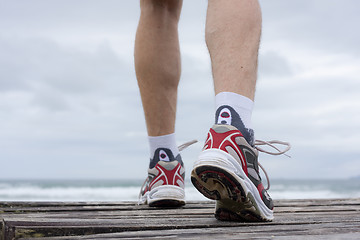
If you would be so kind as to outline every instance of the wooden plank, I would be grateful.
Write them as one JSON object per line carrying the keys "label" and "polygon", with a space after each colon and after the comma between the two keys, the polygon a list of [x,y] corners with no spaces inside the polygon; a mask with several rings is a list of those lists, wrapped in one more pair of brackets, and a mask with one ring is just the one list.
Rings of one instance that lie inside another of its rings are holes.
{"label": "wooden plank", "polygon": [[[140,206],[132,209],[113,209],[113,208],[104,210],[103,208],[79,208],[81,209],[76,208],[56,210],[45,208],[47,211],[42,210],[37,212],[33,211],[24,211],[6,212],[1,214],[3,218],[7,216],[13,217],[20,216],[23,218],[65,218],[71,216],[73,218],[84,218],[88,217],[95,218],[101,218],[140,217],[146,216],[147,218],[160,217],[170,217],[175,215],[178,217],[189,217],[189,215],[196,215],[198,216],[206,214],[212,214],[214,211],[214,206],[212,205],[207,208],[190,208],[186,207],[175,209],[162,209],[160,212],[159,209]],[[285,213],[308,212],[312,213],[319,212],[337,212],[360,211],[360,205],[347,206],[341,205],[334,205],[332,206],[314,206],[292,207],[276,207],[275,212],[278,213]],[[89,209],[86,211],[83,209]]]}
{"label": "wooden plank", "polygon": [[175,217],[166,219],[164,218],[150,220],[146,218],[134,219],[80,219],[55,219],[29,219],[25,220],[21,218],[8,220],[6,222],[7,227],[5,236],[18,238],[25,236],[30,237],[39,235],[46,236],[95,234],[98,233],[131,231],[156,230],[174,229],[203,228],[212,228],[240,226],[275,225],[298,225],[328,223],[356,223],[360,222],[360,218],[356,211],[351,214],[318,214],[314,215],[310,213],[299,213],[289,216],[289,214],[281,215],[276,215],[276,220],[269,223],[247,223],[225,222],[217,221],[211,216],[204,218],[179,218]]}
{"label": "wooden plank", "polygon": [[[35,212],[44,212],[79,211],[97,211],[101,210],[106,211],[115,211],[113,210],[120,211],[124,210],[128,211],[130,210],[149,209],[156,210],[156,208],[150,208],[145,205],[138,205],[134,202],[130,203],[127,203],[123,205],[121,203],[117,204],[110,204],[108,203],[103,205],[101,204],[89,203],[91,204],[84,203],[80,204],[60,203],[48,203],[44,204],[35,202],[37,203],[31,203],[28,205],[25,203],[19,204],[21,203],[10,204],[12,203],[0,204],[0,214],[5,213],[12,213]],[[186,204],[186,209],[199,209],[212,207],[213,209],[215,202],[201,202],[199,203],[190,203]]]}
{"label": "wooden plank", "polygon": [[[244,227],[210,228],[190,229],[177,229],[157,231],[132,231],[115,233],[99,234],[88,236],[58,237],[48,238],[52,240],[70,239],[68,240],[89,239],[144,239],[149,238],[180,239],[239,239],[262,238],[268,239],[276,236],[276,239],[283,237],[287,237],[287,239],[295,239],[300,236],[303,239],[318,239],[322,236],[326,236],[330,239],[344,239],[340,236],[357,236],[357,240],[359,238],[360,228],[360,223],[350,225],[342,223],[327,223],[323,224],[288,225],[271,226],[267,225]],[[331,238],[331,236],[336,236],[340,238]]]}
{"label": "wooden plank", "polygon": [[[79,211],[73,209],[60,211],[52,211],[50,210],[46,212],[41,211],[37,212],[22,212],[18,213],[10,212],[2,213],[1,216],[6,219],[13,218],[29,218],[33,219],[38,218],[65,218],[69,217],[76,218],[119,218],[123,217],[140,218],[144,217],[151,218],[162,217],[166,218],[174,216],[181,218],[182,217],[188,217],[195,214],[198,217],[205,214],[213,214],[214,210],[214,206],[208,208],[196,209],[183,208],[175,209],[162,209],[162,210],[151,208],[141,208],[129,210],[103,210],[96,210],[92,209],[88,211],[83,211],[83,209]],[[284,213],[310,212],[311,213],[323,212],[334,213],[339,212],[343,213],[347,212],[360,211],[360,205],[356,206],[327,206],[321,207],[317,206],[301,207],[293,207],[289,208],[285,207],[280,208],[276,208],[275,213],[279,214]]]}
{"label": "wooden plank", "polygon": [[[145,218],[151,221],[154,219],[161,218],[165,220],[174,218],[179,219],[204,218],[213,218],[214,209],[200,209],[192,210],[184,209],[181,211],[170,211],[166,210],[160,211],[127,211],[119,212],[115,211],[111,212],[107,211],[103,212],[102,211],[96,212],[68,212],[60,213],[62,212],[48,213],[38,213],[15,215],[4,215],[3,219],[9,222],[12,221],[30,221],[34,222],[39,221],[49,222],[53,219],[60,221],[65,221],[68,219],[78,220],[89,219],[93,220],[95,219],[100,221],[110,219],[140,220]],[[355,212],[355,216],[360,211],[350,210],[343,211],[339,210],[319,211],[312,211],[308,210],[306,211],[280,212],[274,212],[278,219],[287,218],[291,214],[297,214],[297,216],[307,216],[311,217],[315,214],[318,216],[330,217],[339,214],[348,216]]]}
{"label": "wooden plank", "polygon": [[[345,231],[352,230],[357,232],[360,226],[360,222],[358,220],[357,224],[346,222],[339,222],[335,223],[331,222],[326,223],[322,222],[315,222],[309,223],[303,222],[299,222],[291,224],[265,224],[261,223],[245,224],[240,224],[230,223],[226,224],[222,222],[223,226],[221,232],[220,224],[210,225],[206,228],[199,227],[195,225],[189,229],[186,225],[180,231],[180,233],[187,233],[188,235],[201,233],[202,235],[220,233],[227,235],[229,235],[229,231],[234,232],[255,232],[256,229],[261,229],[258,231],[263,231],[264,227],[268,228],[278,236],[282,234],[287,234],[288,231],[298,228],[304,233],[308,232],[310,228],[314,228],[313,231],[317,231],[327,225],[327,228],[336,229],[337,232],[341,232],[340,227]],[[132,231],[136,236],[143,234],[144,230],[152,230],[150,232],[155,233],[160,236],[162,232],[166,233],[167,229],[165,228],[159,228],[153,227],[149,228],[146,226],[140,230],[131,228],[123,229],[115,226],[112,228],[108,226],[99,227],[95,227],[92,229],[84,227],[76,227],[76,229],[72,226],[66,227],[62,226],[56,229],[61,232],[58,232],[58,235],[71,235],[72,231],[79,231],[77,235],[90,234],[94,234],[97,232],[107,231],[111,229],[118,232],[125,231]],[[46,236],[46,231],[51,228],[38,228],[37,234],[40,235]],[[31,230],[24,227],[21,232],[18,232],[18,237],[25,235],[29,236],[29,232],[25,230]],[[319,233],[320,234],[325,233],[325,230]],[[207,229],[204,233],[203,229]],[[50,235],[54,234],[52,231]]]}
{"label": "wooden plank", "polygon": [[[77,209],[86,211],[91,210],[101,210],[99,209],[109,210],[113,209],[119,210],[124,209],[128,210],[142,208],[149,208],[146,206],[139,206],[134,202],[0,202],[0,213],[5,212],[38,211],[57,211],[68,210],[72,211]],[[274,201],[276,208],[281,207],[290,207],[313,206],[353,205],[359,205],[360,200],[355,198],[355,199],[320,199],[315,200],[311,199],[301,200],[276,200]],[[187,208],[204,208],[213,207],[215,201],[188,201],[186,207]]]}
{"label": "wooden plank", "polygon": [[[0,214],[10,213],[11,214],[16,213],[39,212],[62,212],[66,211],[77,212],[82,211],[86,212],[93,211],[128,211],[137,210],[135,211],[144,210],[156,210],[156,208],[150,208],[146,206],[139,206],[133,203],[121,205],[122,204],[107,204],[103,205],[95,204],[86,204],[86,203],[74,205],[75,204],[60,204],[62,203],[52,204],[30,203],[28,207],[24,202],[22,205],[17,204],[11,205],[10,204],[6,207],[0,208]],[[285,204],[278,202],[275,207],[275,211],[279,212],[308,211],[327,211],[328,207],[334,210],[337,209],[341,211],[345,211],[349,209],[348,206],[352,206],[356,209],[359,209],[360,206],[354,201],[338,201],[330,202],[327,200],[317,200],[319,201],[303,202],[292,202]],[[189,203],[184,207],[179,209],[207,209],[205,208],[214,209],[214,203],[212,202]],[[359,203],[360,200],[356,201]]]}

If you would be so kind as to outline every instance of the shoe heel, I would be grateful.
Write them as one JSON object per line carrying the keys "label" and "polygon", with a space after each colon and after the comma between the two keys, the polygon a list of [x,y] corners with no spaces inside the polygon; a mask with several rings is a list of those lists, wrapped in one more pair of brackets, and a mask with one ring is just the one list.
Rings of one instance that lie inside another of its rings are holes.
{"label": "shoe heel", "polygon": [[204,165],[196,167],[192,172],[191,175],[191,180],[196,189],[206,197],[213,200],[230,199],[233,201],[244,201],[246,197],[246,193],[243,187],[235,177],[229,172],[225,169],[217,167],[210,165]]}
{"label": "shoe heel", "polygon": [[221,150],[215,149],[211,149],[201,152],[197,160],[194,164],[194,170],[196,167],[208,165],[209,166],[214,166],[223,168],[230,172],[243,171],[242,169],[239,169],[240,165],[239,164],[232,156],[225,152]]}
{"label": "shoe heel", "polygon": [[148,199],[148,203],[150,207],[177,207],[185,205],[185,193],[183,189],[179,187],[171,185],[163,185],[153,189],[149,192]]}
{"label": "shoe heel", "polygon": [[191,174],[191,180],[196,189],[206,197],[213,200],[230,199],[238,202],[245,201],[246,195],[246,187],[243,186],[243,180],[234,172],[239,172],[239,169],[235,164],[240,165],[234,162],[235,160],[228,154],[220,150],[214,149],[204,150],[200,155],[199,158],[194,164],[194,168]]}

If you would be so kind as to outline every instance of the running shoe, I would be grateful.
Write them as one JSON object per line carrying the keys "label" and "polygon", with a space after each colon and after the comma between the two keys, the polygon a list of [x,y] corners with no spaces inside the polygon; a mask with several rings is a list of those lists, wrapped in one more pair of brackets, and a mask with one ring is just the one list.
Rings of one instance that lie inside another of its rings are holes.
{"label": "running shoe", "polygon": [[[150,161],[148,172],[148,176],[145,181],[141,189],[139,196],[139,204],[147,204],[152,207],[179,207],[185,205],[185,196],[184,187],[185,169],[180,153],[176,157],[168,148],[158,148],[155,152],[153,157]],[[181,151],[190,145],[196,142],[198,142],[195,140],[179,146],[179,151]]]}
{"label": "running shoe", "polygon": [[[235,126],[220,124],[216,124],[209,130],[205,145],[198,159],[195,163],[191,175],[191,180],[194,186],[206,197],[216,201],[215,217],[219,220],[232,221],[272,221],[274,204],[262,183],[259,171],[258,154],[258,150],[275,155],[282,154],[290,149],[290,145],[287,143],[276,141],[267,142],[263,141],[255,141],[255,145],[269,145],[277,150],[277,153],[268,152],[258,147],[254,147],[248,144],[241,132]],[[284,144],[288,146],[284,151],[281,151],[272,144]]]}

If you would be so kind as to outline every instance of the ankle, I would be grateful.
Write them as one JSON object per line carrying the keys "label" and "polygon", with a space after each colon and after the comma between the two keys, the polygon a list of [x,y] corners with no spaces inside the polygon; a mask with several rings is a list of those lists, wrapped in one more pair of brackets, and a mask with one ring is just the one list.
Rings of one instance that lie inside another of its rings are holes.
{"label": "ankle", "polygon": [[148,137],[149,141],[150,153],[150,161],[156,164],[159,161],[172,161],[176,159],[179,155],[179,150],[176,144],[176,140],[175,133],[165,135],[153,137],[152,135]]}
{"label": "ankle", "polygon": [[215,124],[224,124],[231,125],[237,128],[243,135],[249,144],[253,146],[254,140],[254,133],[251,127],[251,118],[253,106],[253,101],[246,97],[235,93],[229,92],[222,92],[216,95],[216,103]]}

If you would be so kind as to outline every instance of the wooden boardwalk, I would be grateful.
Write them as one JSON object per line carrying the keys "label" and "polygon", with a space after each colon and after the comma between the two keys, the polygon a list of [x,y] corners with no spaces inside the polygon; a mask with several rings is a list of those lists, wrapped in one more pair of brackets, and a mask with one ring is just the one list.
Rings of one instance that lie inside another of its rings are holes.
{"label": "wooden boardwalk", "polygon": [[92,202],[88,203],[74,202],[0,202],[1,235],[0,239],[106,239],[235,239],[360,239],[360,199],[329,199],[325,200],[285,200],[275,201],[275,218],[274,222],[260,223],[220,222],[213,217],[214,202],[190,202],[184,207],[177,209],[158,209],[145,206],[138,206],[133,202]]}

